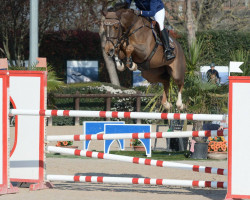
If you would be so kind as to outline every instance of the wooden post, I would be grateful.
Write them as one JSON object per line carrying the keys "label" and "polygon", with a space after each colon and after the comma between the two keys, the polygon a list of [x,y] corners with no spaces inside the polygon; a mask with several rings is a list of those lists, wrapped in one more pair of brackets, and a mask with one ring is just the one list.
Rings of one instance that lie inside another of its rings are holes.
{"label": "wooden post", "polygon": [[[111,109],[111,96],[110,96],[106,98],[106,111],[110,111]],[[107,121],[111,120],[109,119],[111,118],[106,118]],[[109,92],[106,93],[111,95],[111,93]]]}
{"label": "wooden post", "polygon": [[[141,108],[141,97],[136,97],[136,111],[139,112],[140,112]],[[141,119],[137,119],[137,124],[141,124]]]}
{"label": "wooden post", "polygon": [[47,121],[48,119],[48,126],[52,126],[53,125],[52,122],[53,124],[52,120],[52,116],[50,117],[48,117]]}
{"label": "wooden post", "polygon": [[[73,98],[75,106],[75,110],[79,110],[80,108],[80,99],[83,98],[102,98],[106,99],[104,100],[106,105],[105,109],[106,111],[110,111],[111,109],[112,98],[114,97],[119,98],[136,98],[136,111],[139,112],[140,112],[141,108],[141,98],[144,97],[154,97],[154,94],[142,94],[139,92],[135,94],[112,94],[109,92],[108,92],[105,94],[81,94],[78,92],[74,93],[76,94],[54,94],[54,97],[57,98]],[[79,125],[79,117],[76,117],[75,120],[75,125]],[[137,124],[141,124],[141,119],[137,119]],[[110,120],[110,118],[106,118],[106,120]]]}
{"label": "wooden post", "polygon": [[183,131],[187,131],[187,120],[184,120]]}
{"label": "wooden post", "polygon": [[[80,108],[80,99],[81,98],[77,97],[75,99],[74,97],[75,110],[79,110]],[[75,125],[77,125],[78,127],[79,123],[79,117],[75,117]],[[79,94],[78,90],[76,93],[77,94]]]}

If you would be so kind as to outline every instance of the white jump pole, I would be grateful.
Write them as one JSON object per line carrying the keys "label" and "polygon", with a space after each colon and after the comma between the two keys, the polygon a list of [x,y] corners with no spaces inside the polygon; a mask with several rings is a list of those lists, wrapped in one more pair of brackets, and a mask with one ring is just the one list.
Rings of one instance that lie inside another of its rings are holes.
{"label": "white jump pole", "polygon": [[150,185],[154,185],[175,186],[190,187],[211,188],[227,188],[227,182],[205,181],[184,180],[164,179],[140,178],[120,177],[111,177],[91,176],[79,176],[59,175],[47,175],[46,177],[47,181],[59,181],[80,182],[84,182],[101,183],[122,184],[131,184]]}
{"label": "white jump pole", "polygon": [[210,121],[224,121],[227,119],[227,115],[209,114],[192,114],[170,113],[161,113],[139,112],[123,112],[101,111],[87,111],[65,110],[33,110],[15,109],[11,109],[9,114],[16,115],[21,115],[40,116],[44,116],[48,117],[53,116],[59,116],[80,117],[91,117],[112,118],[120,118],[141,119],[160,119],[181,120],[189,120]]}
{"label": "white jump pole", "polygon": [[134,157],[127,156],[123,156],[110,154],[106,154],[98,152],[94,152],[74,149],[57,147],[51,146],[47,146],[47,151],[56,153],[60,153],[70,155],[95,158],[102,159],[112,160],[126,162],[138,164],[154,166],[171,168],[175,168],[179,169],[192,171],[197,172],[201,172],[214,174],[223,175],[227,175],[227,170],[225,169],[215,168],[196,165],[185,164],[173,162],[164,161],[147,159]]}
{"label": "white jump pole", "polygon": [[114,134],[106,134],[100,133],[102,134],[78,135],[69,135],[47,136],[46,138],[47,142],[54,141],[75,141],[96,140],[106,140],[127,139],[143,139],[164,138],[173,138],[194,137],[208,137],[223,136],[227,136],[228,134],[228,130],[226,129],[224,130],[216,131],[193,131],[173,132],[160,132],[140,133],[134,133]]}

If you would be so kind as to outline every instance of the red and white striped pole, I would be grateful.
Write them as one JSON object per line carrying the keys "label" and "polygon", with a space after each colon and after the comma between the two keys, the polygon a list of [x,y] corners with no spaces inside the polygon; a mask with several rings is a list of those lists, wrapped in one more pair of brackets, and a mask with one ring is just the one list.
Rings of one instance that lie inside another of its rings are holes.
{"label": "red and white striped pole", "polygon": [[133,133],[113,134],[106,134],[100,133],[102,134],[82,135],[69,135],[47,136],[46,139],[48,142],[51,141],[75,141],[96,140],[106,140],[127,139],[143,139],[164,138],[173,138],[194,137],[208,137],[223,136],[227,136],[228,134],[228,129],[224,129],[226,130],[222,130],[216,131],[218,130],[212,131],[192,131],[172,132],[158,132],[138,133]]}
{"label": "red and white striped pole", "polygon": [[45,117],[54,116],[59,116],[80,117],[91,117],[112,118],[121,118],[142,119],[157,119],[184,120],[189,120],[210,121],[225,121],[227,117],[226,115],[210,114],[192,114],[170,113],[166,113],[134,112],[123,112],[101,111],[87,111],[65,110],[33,110],[15,109],[11,109],[9,114],[16,115],[22,115],[43,116],[47,116]]}
{"label": "red and white striped pole", "polygon": [[84,182],[101,183],[122,184],[130,184],[151,185],[155,185],[174,186],[191,187],[212,188],[227,188],[227,182],[205,181],[184,180],[164,179],[140,178],[120,177],[112,177],[92,176],[79,176],[59,175],[47,175],[46,177],[47,181],[61,181],[80,182]]}
{"label": "red and white striped pole", "polygon": [[162,167],[174,168],[192,171],[197,172],[201,172],[214,174],[223,175],[227,175],[227,170],[225,169],[208,167],[196,165],[185,164],[173,162],[164,161],[147,159],[134,157],[109,154],[99,153],[101,152],[95,152],[80,150],[65,148],[51,146],[47,146],[47,151],[56,153],[60,153],[69,155],[73,155],[87,157],[112,160],[126,162],[138,164],[155,166]]}

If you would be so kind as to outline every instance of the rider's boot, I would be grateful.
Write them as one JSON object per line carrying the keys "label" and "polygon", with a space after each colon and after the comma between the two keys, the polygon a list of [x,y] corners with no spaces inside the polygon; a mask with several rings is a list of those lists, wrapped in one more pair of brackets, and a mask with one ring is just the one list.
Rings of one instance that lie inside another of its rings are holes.
{"label": "rider's boot", "polygon": [[169,41],[169,36],[167,30],[164,28],[161,32],[163,45],[164,47],[164,53],[166,60],[170,60],[175,58],[175,56],[173,52],[173,50],[170,46]]}

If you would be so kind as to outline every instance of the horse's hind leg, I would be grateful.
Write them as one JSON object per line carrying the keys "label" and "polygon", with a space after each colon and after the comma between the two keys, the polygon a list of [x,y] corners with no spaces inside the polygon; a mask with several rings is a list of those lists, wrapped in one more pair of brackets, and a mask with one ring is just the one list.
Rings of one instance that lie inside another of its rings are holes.
{"label": "horse's hind leg", "polygon": [[184,104],[182,102],[182,92],[184,85],[185,84],[178,84],[178,90],[179,88],[178,93],[178,98],[176,104],[176,105],[179,110],[183,110],[184,108]]}
{"label": "horse's hind leg", "polygon": [[167,81],[163,83],[164,89],[162,100],[162,104],[166,110],[170,110],[172,106],[171,102],[168,102],[168,95],[169,91],[170,79],[168,80]]}

